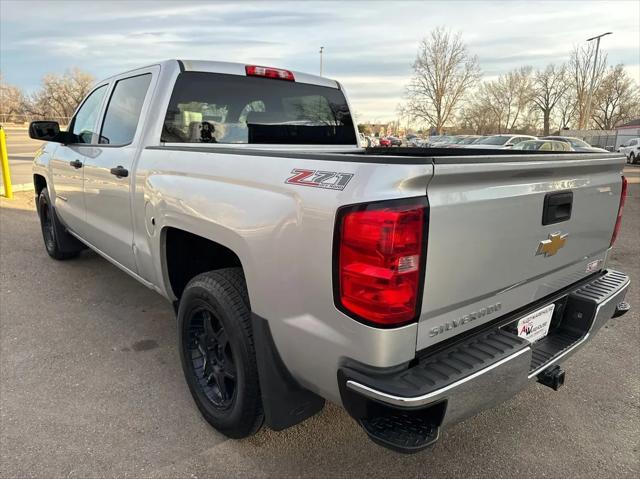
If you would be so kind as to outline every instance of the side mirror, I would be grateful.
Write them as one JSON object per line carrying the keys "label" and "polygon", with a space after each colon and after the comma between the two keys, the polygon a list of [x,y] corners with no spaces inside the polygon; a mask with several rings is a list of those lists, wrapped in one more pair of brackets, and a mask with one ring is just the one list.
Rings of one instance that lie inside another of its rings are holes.
{"label": "side mirror", "polygon": [[52,121],[35,121],[30,123],[29,130],[29,136],[33,139],[44,141],[60,141],[60,128],[58,122]]}
{"label": "side mirror", "polygon": [[61,131],[58,122],[52,121],[33,121],[29,127],[29,135],[32,139],[68,144],[76,143],[77,139],[74,134],[67,132]]}

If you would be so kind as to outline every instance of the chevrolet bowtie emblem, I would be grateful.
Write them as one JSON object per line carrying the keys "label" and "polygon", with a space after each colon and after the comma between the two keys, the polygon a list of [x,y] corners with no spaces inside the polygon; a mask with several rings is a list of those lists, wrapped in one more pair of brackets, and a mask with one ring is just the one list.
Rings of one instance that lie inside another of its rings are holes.
{"label": "chevrolet bowtie emblem", "polygon": [[567,240],[568,233],[564,234],[558,233],[549,234],[548,239],[540,241],[536,254],[537,255],[544,254],[545,257],[552,256],[556,254],[560,248],[564,246]]}

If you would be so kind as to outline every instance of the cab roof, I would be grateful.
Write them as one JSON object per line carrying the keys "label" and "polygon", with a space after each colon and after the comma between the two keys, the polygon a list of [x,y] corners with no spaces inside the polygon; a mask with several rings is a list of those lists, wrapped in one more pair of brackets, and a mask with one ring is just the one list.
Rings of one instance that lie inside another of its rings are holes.
{"label": "cab roof", "polygon": [[[282,67],[271,65],[265,65],[258,63],[240,63],[216,61],[194,60],[174,59],[170,59],[143,66],[130,70],[131,72],[154,65],[159,65],[162,67],[174,68],[178,67],[182,71],[205,72],[246,76],[245,66],[250,65],[264,66],[275,68],[282,68]],[[302,72],[289,70],[293,73],[296,82],[341,89],[337,81],[316,75],[306,73]],[[113,77],[121,75],[128,72],[123,72],[103,80],[104,81],[110,80]]]}

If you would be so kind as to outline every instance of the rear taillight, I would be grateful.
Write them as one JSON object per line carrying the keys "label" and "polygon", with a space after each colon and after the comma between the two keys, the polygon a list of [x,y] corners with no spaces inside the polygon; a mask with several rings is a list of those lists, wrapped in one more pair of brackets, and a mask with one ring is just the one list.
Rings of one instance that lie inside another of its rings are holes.
{"label": "rear taillight", "polygon": [[623,210],[627,192],[627,179],[622,175],[622,185],[618,211],[615,225],[610,244],[612,247],[617,238],[621,224]]}
{"label": "rear taillight", "polygon": [[250,65],[245,65],[246,76],[255,76],[276,79],[291,81],[295,81],[294,76],[292,72],[287,70],[269,67]]}
{"label": "rear taillight", "polygon": [[366,204],[342,208],[338,211],[334,252],[337,256],[334,267],[334,294],[337,307],[353,318],[377,326],[388,327],[397,326],[416,320],[419,314],[425,263],[428,206],[426,198],[419,198]]}

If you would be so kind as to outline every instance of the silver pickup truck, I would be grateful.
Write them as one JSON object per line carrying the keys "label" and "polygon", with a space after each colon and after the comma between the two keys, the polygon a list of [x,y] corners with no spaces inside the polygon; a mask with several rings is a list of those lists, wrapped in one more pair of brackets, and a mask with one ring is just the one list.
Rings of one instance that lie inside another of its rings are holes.
{"label": "silver pickup truck", "polygon": [[620,226],[626,183],[621,173],[625,160],[620,154],[544,153],[436,148],[359,148],[356,128],[342,86],[334,80],[276,68],[216,62],[170,60],[117,75],[99,83],[80,105],[66,132],[56,122],[33,122],[30,137],[47,141],[34,160],[34,183],[45,248],[54,259],[69,259],[88,247],[173,303],[177,314],[179,350],[186,381],[200,413],[217,429],[233,439],[254,434],[264,423],[276,430],[287,428],[320,411],[326,399],[342,405],[376,443],[398,451],[413,452],[435,443],[442,427],[504,401],[534,380],[556,389],[562,385],[565,373],[559,364],[591,338],[606,321],[627,311],[628,276],[605,267]]}

